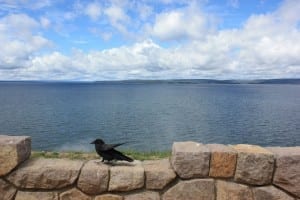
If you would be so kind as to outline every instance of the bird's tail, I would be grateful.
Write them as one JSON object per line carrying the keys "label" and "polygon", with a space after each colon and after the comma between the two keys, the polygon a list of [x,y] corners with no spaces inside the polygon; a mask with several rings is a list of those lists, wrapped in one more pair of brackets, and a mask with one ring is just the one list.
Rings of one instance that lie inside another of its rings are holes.
{"label": "bird's tail", "polygon": [[133,162],[134,160],[131,158],[127,156],[116,150],[114,150],[114,153],[115,159],[120,160],[124,160],[129,162]]}

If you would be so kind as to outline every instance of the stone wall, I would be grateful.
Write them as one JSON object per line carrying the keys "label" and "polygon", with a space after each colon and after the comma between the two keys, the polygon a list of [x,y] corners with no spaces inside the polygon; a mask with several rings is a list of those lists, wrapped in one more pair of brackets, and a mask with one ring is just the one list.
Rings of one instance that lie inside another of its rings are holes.
{"label": "stone wall", "polygon": [[300,147],[276,147],[264,148],[257,146],[244,144],[229,146],[218,144],[202,144],[194,142],[174,142],[172,149],[172,155],[170,159],[140,162],[136,160],[132,163],[118,162],[113,166],[101,163],[100,160],[83,161],[79,160],[53,159],[29,159],[31,150],[31,141],[29,137],[23,136],[17,137],[0,135],[0,200],[67,200],[71,199],[86,200],[300,200]]}

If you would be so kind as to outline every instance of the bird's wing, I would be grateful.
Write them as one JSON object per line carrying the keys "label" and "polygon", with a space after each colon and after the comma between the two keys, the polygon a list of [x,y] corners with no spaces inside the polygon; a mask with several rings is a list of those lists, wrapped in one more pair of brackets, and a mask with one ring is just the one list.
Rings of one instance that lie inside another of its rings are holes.
{"label": "bird's wing", "polygon": [[118,160],[124,160],[129,162],[133,162],[133,159],[116,150],[114,149],[110,151],[109,151],[111,156],[115,159]]}
{"label": "bird's wing", "polygon": [[112,150],[113,148],[117,147],[126,143],[125,141],[124,143],[110,144],[105,144],[101,145],[101,150],[104,151]]}

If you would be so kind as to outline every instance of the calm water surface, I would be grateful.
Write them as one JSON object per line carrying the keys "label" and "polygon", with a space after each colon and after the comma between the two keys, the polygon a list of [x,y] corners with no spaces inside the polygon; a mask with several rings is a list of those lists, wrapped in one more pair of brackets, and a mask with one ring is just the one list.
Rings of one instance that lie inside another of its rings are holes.
{"label": "calm water surface", "polygon": [[249,143],[267,146],[275,145],[286,146],[300,145],[300,85],[257,85],[243,84],[239,85],[203,84],[129,83],[44,83],[22,82],[0,82],[0,133],[12,135],[28,135],[32,137],[32,147],[36,150],[80,150],[89,151],[94,149],[89,143],[96,138],[102,138],[108,142],[118,142],[131,141],[124,148],[144,151],[157,150],[170,150],[173,141],[181,141],[192,140],[204,143],[222,143],[226,144]]}

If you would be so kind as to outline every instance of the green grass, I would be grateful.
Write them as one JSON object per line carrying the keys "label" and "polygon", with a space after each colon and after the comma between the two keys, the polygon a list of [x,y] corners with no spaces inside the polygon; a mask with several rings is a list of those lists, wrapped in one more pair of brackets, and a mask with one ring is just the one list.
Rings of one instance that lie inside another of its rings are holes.
{"label": "green grass", "polygon": [[130,157],[131,157],[137,160],[155,160],[169,157],[171,155],[171,151],[157,151],[145,152],[141,152],[130,150],[126,150],[122,152],[124,153]]}
{"label": "green grass", "polygon": [[[75,159],[83,160],[100,159],[100,158],[96,153],[88,152],[70,152],[40,151],[32,151],[31,156],[31,158],[65,158],[74,160]],[[169,151],[163,151],[159,152],[154,151],[150,152],[141,152],[130,150],[124,150],[123,153],[136,160],[155,160],[169,157],[172,153]]]}

